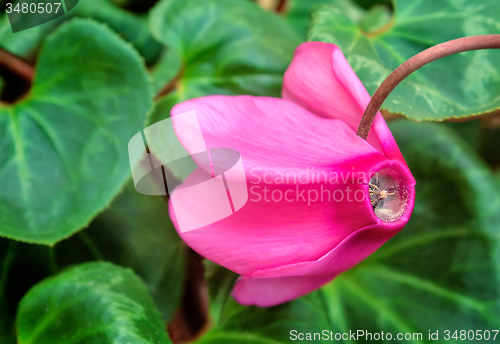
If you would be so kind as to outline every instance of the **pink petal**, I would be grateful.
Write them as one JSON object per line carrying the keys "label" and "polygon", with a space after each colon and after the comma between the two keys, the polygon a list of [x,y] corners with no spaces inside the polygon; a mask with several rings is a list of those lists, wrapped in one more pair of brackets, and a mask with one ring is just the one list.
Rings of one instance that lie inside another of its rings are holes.
{"label": "pink petal", "polygon": [[[248,275],[262,269],[266,269],[318,259],[331,250],[347,236],[357,229],[377,223],[379,219],[375,217],[368,196],[361,202],[343,200],[337,203],[330,197],[334,191],[346,187],[342,185],[325,185],[323,190],[318,190],[318,185],[293,185],[249,184],[249,187],[266,187],[273,192],[268,194],[269,203],[266,201],[264,193],[259,190],[250,189],[249,200],[241,209],[230,216],[201,228],[192,231],[181,233],[173,206],[170,202],[170,216],[181,238],[192,248],[206,258],[242,275]],[[177,197],[175,207],[184,207],[189,209],[192,215],[201,217],[204,213],[213,211],[193,197]],[[185,180],[188,185],[192,179],[198,178],[197,174],[205,172],[198,169]],[[367,185],[348,185],[353,190],[361,190],[365,195]],[[319,200],[308,202],[307,196],[309,192]],[[286,196],[291,202],[279,198]],[[323,193],[324,197],[322,202],[320,196]],[[261,196],[259,202],[257,195]]]}
{"label": "pink petal", "polygon": [[[318,288],[341,273],[352,268],[373,253],[388,240],[400,231],[407,223],[411,215],[414,205],[414,179],[404,165],[395,162],[392,167],[402,173],[402,183],[407,186],[408,200],[405,213],[397,220],[389,223],[380,221],[376,224],[370,225],[353,232],[332,249],[319,259],[280,266],[280,267],[259,270],[241,279],[234,288],[233,295],[237,301],[246,305],[254,304],[263,307],[272,306],[292,299],[301,296]],[[290,283],[290,290],[285,284]]]}
{"label": "pink petal", "polygon": [[314,261],[296,263],[271,269],[261,270],[239,280],[233,290],[233,297],[240,303],[246,305],[256,305],[262,307],[268,307],[283,303],[304,295],[317,289],[341,273],[352,268],[374,252],[384,243],[399,231],[406,222],[399,226],[395,226],[388,230],[383,230],[383,225],[377,224],[356,231],[329,252],[322,257]]}
{"label": "pink petal", "polygon": [[289,277],[292,276],[319,276],[324,275],[335,276],[352,268],[373,253],[388,240],[400,231],[407,222],[400,222],[397,224],[392,224],[381,223],[365,227],[355,231],[329,252],[317,260],[292,264],[271,269],[258,270],[247,277],[251,278]]}
{"label": "pink petal", "polygon": [[[258,181],[267,172],[287,172],[298,173],[310,168],[309,175],[313,169],[330,171],[334,168],[341,170],[351,170],[354,165],[357,170],[367,171],[376,162],[386,161],[384,157],[365,141],[360,138],[341,120],[321,118],[290,101],[276,98],[244,96],[208,96],[187,101],[177,105],[171,111],[172,116],[195,110],[207,148],[231,148],[240,152],[249,181]],[[188,139],[191,135],[183,133],[190,127],[181,128],[174,124],[175,131],[184,147],[191,153],[196,152],[191,147],[193,141]],[[207,168],[201,161],[197,161],[199,166]]]}
{"label": "pink petal", "polygon": [[280,277],[310,275],[327,275],[334,276],[351,268],[366,258],[374,252],[389,239],[400,231],[407,223],[413,211],[414,203],[415,183],[411,174],[403,165],[398,162],[393,162],[391,168],[397,171],[401,177],[401,184],[406,187],[407,199],[406,209],[400,218],[392,222],[386,222],[379,220],[376,224],[363,227],[353,232],[344,239],[330,251],[318,259],[309,261],[305,261],[295,264],[291,264],[269,269],[265,269],[252,273],[247,277],[257,278]]}
{"label": "pink petal", "polygon": [[[339,48],[332,44],[317,42],[305,42],[296,49],[293,60],[285,74],[282,94],[283,98],[292,100],[321,117],[342,119],[354,131],[356,131],[363,113],[370,100],[370,96],[361,82],[350,66]],[[376,118],[369,136],[368,141],[371,145],[390,159],[394,159],[406,164],[392,135],[380,113]]]}
{"label": "pink petal", "polygon": [[[189,232],[179,233],[184,241],[201,255],[242,275],[247,275],[259,270],[318,259],[331,250],[347,236],[357,229],[378,223],[379,219],[374,215],[368,197],[359,202],[348,202],[346,188],[350,187],[353,195],[356,190],[362,190],[362,194],[367,195],[368,174],[391,165],[390,161],[359,137],[340,120],[321,118],[286,100],[245,96],[234,97],[224,96],[212,96],[192,100],[178,105],[172,111],[173,116],[195,109],[207,147],[232,148],[241,153],[251,198],[239,211],[220,221]],[[347,176],[351,173],[363,173],[362,181],[349,179],[338,184],[320,184],[310,182],[320,171],[330,177],[333,172]],[[189,208],[194,217],[210,210],[193,198],[177,198],[178,206]],[[277,193],[275,199],[289,191],[288,198],[296,196],[294,201],[266,201],[263,192],[264,186]],[[308,183],[296,183],[291,179],[288,183],[278,184],[275,179],[280,173],[288,173],[292,176],[310,178]],[[337,190],[344,191],[345,199],[338,202],[332,200],[332,193]],[[324,194],[324,201],[307,202],[307,196],[310,191],[311,196]],[[183,184],[187,185],[199,177],[200,171],[195,171]],[[173,207],[170,203],[170,214],[175,226],[180,232]],[[189,152],[189,140],[182,141],[187,135],[179,135],[183,144]],[[251,191],[260,186],[260,201]],[[330,192],[330,202],[326,198],[325,189]],[[303,197],[296,197],[303,191]],[[299,186],[299,192],[294,191]]]}
{"label": "pink petal", "polygon": [[299,276],[297,277],[267,278],[262,279],[246,278],[243,277],[238,280],[233,290],[232,295],[239,303],[247,306],[254,305],[262,307],[268,307],[277,305],[294,299],[302,296],[320,287],[331,280],[335,276]]}

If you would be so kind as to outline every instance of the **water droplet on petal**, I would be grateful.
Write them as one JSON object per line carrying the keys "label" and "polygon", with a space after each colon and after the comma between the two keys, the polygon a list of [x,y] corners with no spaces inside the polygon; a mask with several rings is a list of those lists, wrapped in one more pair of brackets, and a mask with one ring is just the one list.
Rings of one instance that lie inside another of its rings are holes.
{"label": "water droplet on petal", "polygon": [[409,193],[404,184],[401,180],[397,171],[391,168],[386,168],[381,170],[370,179],[369,186],[369,192],[370,200],[376,216],[386,222],[392,222],[397,220],[404,214],[408,200],[408,195]]}

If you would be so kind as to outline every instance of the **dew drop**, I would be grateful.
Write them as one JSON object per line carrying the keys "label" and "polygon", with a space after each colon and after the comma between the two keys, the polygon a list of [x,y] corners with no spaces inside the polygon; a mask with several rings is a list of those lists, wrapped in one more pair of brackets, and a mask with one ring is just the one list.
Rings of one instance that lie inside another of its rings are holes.
{"label": "dew drop", "polygon": [[393,222],[399,219],[404,214],[408,200],[408,191],[401,180],[397,171],[391,168],[385,168],[376,173],[370,180],[369,185],[369,192],[370,200],[376,216],[386,222]]}

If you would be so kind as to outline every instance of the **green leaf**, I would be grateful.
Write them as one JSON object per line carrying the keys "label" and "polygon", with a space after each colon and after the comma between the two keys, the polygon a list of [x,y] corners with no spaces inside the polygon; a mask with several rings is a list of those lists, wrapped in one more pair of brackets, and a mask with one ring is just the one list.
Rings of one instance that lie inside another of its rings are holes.
{"label": "green leaf", "polygon": [[162,91],[168,91],[168,88],[176,87],[174,83],[170,84],[171,80],[173,82],[175,78],[182,70],[182,61],[180,56],[178,52],[172,49],[166,49],[160,57],[157,62],[150,71],[150,75],[152,79],[153,83],[153,92],[157,94]]}
{"label": "green leaf", "polygon": [[[169,218],[165,200],[161,197],[146,196],[138,193],[134,188],[130,182],[125,191],[114,200],[110,208],[97,217],[88,228],[52,247],[26,244],[0,238],[0,320],[0,325],[6,325],[6,331],[13,328],[13,321],[19,300],[34,284],[68,266],[94,260],[106,260],[122,266],[129,267],[143,279],[154,299],[165,321],[169,320],[180,302],[184,280],[186,255],[185,246],[177,234]],[[0,339],[5,331],[0,326]]]}
{"label": "green leaf", "polygon": [[[357,7],[351,7],[351,4],[347,2],[344,3],[339,0],[288,0],[283,11],[284,17],[300,35],[302,37],[306,38],[310,22],[312,9],[319,5],[333,5],[338,4],[345,10],[359,12],[359,20],[363,15],[362,10]],[[386,20],[388,15],[390,16],[391,12],[388,7],[391,3],[391,0],[355,0],[358,4],[367,9],[373,8],[374,10],[370,11],[372,19],[371,20],[380,22]]]}
{"label": "green leaf", "polygon": [[307,33],[310,22],[310,14],[311,10],[314,6],[326,4],[334,4],[333,0],[289,0],[285,9],[284,10],[284,16],[285,18],[297,32],[302,37],[306,38]]}
{"label": "green leaf", "polygon": [[301,42],[294,32],[283,19],[262,9],[255,4],[245,0],[172,0],[164,0],[157,4],[151,12],[150,22],[151,28],[157,39],[179,52],[184,64],[183,74],[177,85],[178,99],[188,99],[196,96],[212,94],[245,94],[279,96],[281,87],[282,75],[291,60],[294,48]]}
{"label": "green leaf", "polygon": [[11,106],[0,106],[0,134],[2,150],[0,157],[0,235],[22,241],[45,244],[53,244],[81,229],[110,202],[131,175],[127,149],[128,140],[142,128],[152,101],[150,87],[144,67],[137,53],[107,28],[88,20],[75,20],[62,26],[48,38],[40,53],[33,87],[25,98]]}
{"label": "green leaf", "polygon": [[59,263],[67,265],[93,259],[100,259],[113,262],[120,265],[132,268],[146,283],[165,321],[169,320],[178,306],[182,296],[184,281],[186,258],[186,247],[178,235],[168,215],[168,207],[166,198],[139,194],[134,188],[133,184],[129,183],[124,193],[117,197],[110,208],[97,217],[90,227],[67,240],[55,246],[54,252]]}
{"label": "green leaf", "polygon": [[286,304],[270,308],[248,307],[240,305],[233,299],[228,300],[225,310],[225,320],[220,326],[209,331],[196,342],[206,344],[268,344],[291,343],[291,331],[304,332],[319,332],[331,328],[323,297],[320,293],[316,292]]}
{"label": "green leaf", "polygon": [[[62,16],[41,25],[19,32],[13,33],[9,19],[6,13],[2,11],[3,14],[0,19],[0,47],[14,54],[26,57],[32,54],[34,51],[40,44],[43,40],[45,36],[64,21],[66,17]],[[36,0],[19,0],[13,3],[14,7],[18,3],[36,3]]]}
{"label": "green leaf", "polygon": [[[215,94],[225,94],[232,95],[245,94],[265,96],[280,96],[283,73],[290,62],[295,48],[300,42],[299,37],[283,18],[264,10],[254,3],[244,0],[162,0],[150,12],[150,27],[156,38],[178,53],[182,62],[182,72],[173,85],[173,91],[158,103],[152,116],[150,124],[169,117],[170,110],[173,105],[192,98]],[[165,150],[164,137],[154,142],[147,142],[153,150]],[[174,175],[181,179],[186,175],[185,171],[173,171]],[[178,70],[175,60],[171,65]],[[161,84],[157,83],[156,89],[161,89]],[[158,156],[163,159],[168,154]]]}
{"label": "green leaf", "polygon": [[16,343],[15,329],[14,325],[17,306],[22,297],[33,285],[56,271],[55,261],[51,247],[46,246],[26,244],[6,239],[0,238],[0,343],[5,344],[12,344]]}
{"label": "green leaf", "polygon": [[243,94],[279,96],[281,87],[282,75],[291,60],[293,51],[300,41],[296,34],[283,19],[262,9],[254,3],[244,0],[162,0],[151,10],[150,21],[151,30],[157,39],[179,52],[184,63],[184,69],[182,77],[177,84],[178,98],[182,100],[198,96],[212,94]]}
{"label": "green leaf", "polygon": [[155,40],[149,31],[148,25],[146,17],[138,16],[128,11],[121,9],[108,0],[81,0],[75,10],[77,16],[91,18],[109,25],[111,29],[118,33],[127,41],[131,43],[145,59],[147,64],[151,64],[157,60],[161,50],[161,44]]}
{"label": "green leaf", "polygon": [[[179,156],[187,156],[182,161],[182,163],[164,165],[165,171],[171,174],[176,179],[180,181],[184,180],[189,174],[195,170],[197,166],[193,159],[188,157],[188,154],[185,149],[181,144],[174,132],[170,132],[162,137],[153,136],[148,142],[150,151],[153,152],[157,159],[166,163],[173,161]],[[151,116],[151,122],[156,122],[163,119],[165,115],[169,116],[170,111],[174,105],[181,101],[179,101],[177,92],[168,94],[156,102],[154,109]],[[182,152],[185,154],[178,154]]]}
{"label": "green leaf", "polygon": [[223,312],[227,302],[229,301],[231,291],[239,275],[219,265],[208,260],[204,260],[205,276],[207,282],[209,299],[209,311],[211,319],[213,320],[215,324],[220,324],[222,321]]}
{"label": "green leaf", "polygon": [[[439,43],[464,36],[497,33],[500,27],[500,2],[493,0],[487,0],[480,2],[453,2],[442,0],[418,0],[414,1],[394,0],[395,13],[391,21],[386,25],[374,31],[367,32],[362,29],[367,21],[351,14],[364,11],[351,1],[337,0],[334,5],[320,6],[313,11],[311,25],[308,36],[309,40],[333,43],[339,46],[354,70],[372,95],[387,76],[402,63],[412,56],[423,50]],[[500,65],[500,52],[493,50],[482,50],[452,56],[433,62],[411,75],[395,89],[384,103],[383,108],[393,113],[400,113],[414,120],[431,120],[438,121],[449,118],[456,118],[472,116],[492,111],[500,107],[500,72],[496,66]],[[363,16],[373,15],[369,12]]]}
{"label": "green leaf", "polygon": [[67,270],[56,276],[45,280],[32,288],[20,303],[16,323],[19,344],[27,344],[90,343],[94,344],[99,343],[170,343],[159,312],[155,307],[146,287],[138,277],[130,270],[118,267],[108,263],[88,263]]}
{"label": "green leaf", "polygon": [[[418,123],[402,120],[394,123],[390,127],[417,182],[416,205],[411,219],[404,229],[366,260],[319,290],[297,300],[275,307],[263,309],[238,305],[234,300],[225,301],[234,280],[234,274],[223,272],[211,273],[208,284],[212,313],[216,326],[200,339],[199,343],[289,343],[291,329],[301,333],[321,333],[325,329],[334,333],[347,333],[362,330],[372,333],[392,333],[394,340],[398,333],[422,333],[422,340],[409,340],[413,343],[428,343],[428,331],[440,333],[440,342],[444,342],[444,330],[491,330],[500,328],[500,298],[500,193],[496,192],[496,179],[472,149],[454,131],[439,124]],[[368,339],[360,337],[357,341],[336,341],[355,343],[373,343]],[[322,337],[312,342],[333,342]]]}
{"label": "green leaf", "polygon": [[360,28],[365,32],[373,32],[377,30],[383,29],[384,26],[390,24],[392,17],[392,12],[387,6],[379,5],[374,6],[367,12],[362,14],[362,18],[359,23]]}
{"label": "green leaf", "polygon": [[331,325],[326,307],[326,301],[321,293],[316,292],[294,301],[278,306],[270,308],[248,307],[240,305],[233,299],[228,296],[238,275],[212,262],[205,263],[210,300],[210,315],[216,326],[203,335],[196,343],[211,344],[267,344],[290,343],[290,330],[296,330],[300,332],[320,332],[324,329],[328,329]]}
{"label": "green leaf", "polygon": [[[0,20],[0,46],[16,55],[28,56],[36,50],[47,35],[62,23],[76,16],[80,17],[91,18],[107,24],[112,29],[121,35],[124,39],[133,44],[145,59],[148,64],[153,63],[158,57],[162,46],[154,40],[148,29],[146,19],[147,18],[138,16],[115,5],[109,0],[83,0],[72,10],[67,12],[64,16],[55,19],[49,22],[24,31],[13,33],[8,19],[5,14]],[[18,3],[38,3],[38,0],[19,0],[14,2],[14,6]]]}

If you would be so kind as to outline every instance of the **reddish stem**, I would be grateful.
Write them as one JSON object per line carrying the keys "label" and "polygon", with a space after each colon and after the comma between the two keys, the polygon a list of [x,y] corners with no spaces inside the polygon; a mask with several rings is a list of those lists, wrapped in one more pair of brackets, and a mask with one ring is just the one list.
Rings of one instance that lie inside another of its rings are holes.
{"label": "reddish stem", "polygon": [[439,44],[425,50],[412,57],[402,64],[389,75],[375,92],[365,111],[361,120],[356,134],[366,140],[374,120],[383,103],[398,84],[415,71],[427,64],[443,57],[467,51],[486,49],[500,49],[500,34],[492,34],[490,35],[484,35],[465,37],[456,39]]}
{"label": "reddish stem", "polygon": [[2,65],[8,69],[22,78],[30,84],[32,83],[33,78],[34,74],[34,70],[32,66],[27,62],[21,58],[12,54],[9,52],[0,48],[0,65]]}

